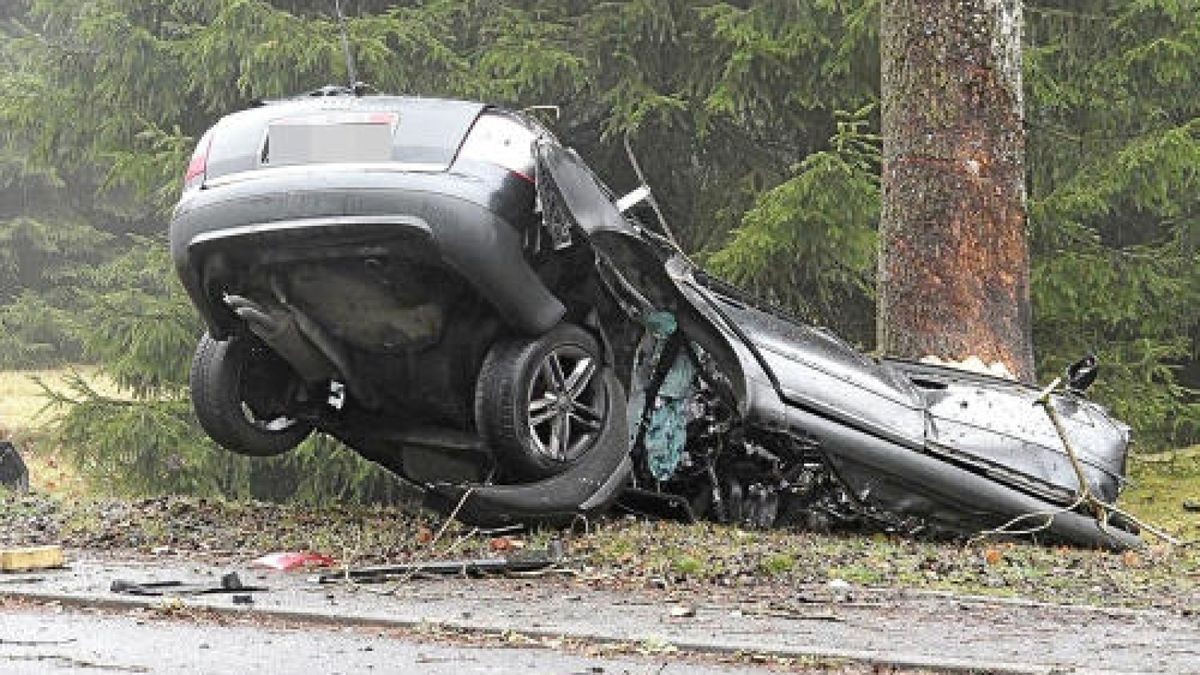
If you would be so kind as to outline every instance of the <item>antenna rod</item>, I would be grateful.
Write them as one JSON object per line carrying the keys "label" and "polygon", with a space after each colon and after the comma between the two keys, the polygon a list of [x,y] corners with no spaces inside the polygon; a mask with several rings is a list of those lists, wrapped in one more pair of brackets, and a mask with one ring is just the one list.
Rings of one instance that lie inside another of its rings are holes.
{"label": "antenna rod", "polygon": [[340,0],[335,0],[335,7],[340,26],[341,36],[341,40],[349,78],[349,89],[355,90],[358,79],[355,63],[351,51],[348,34],[346,19],[342,10]]}

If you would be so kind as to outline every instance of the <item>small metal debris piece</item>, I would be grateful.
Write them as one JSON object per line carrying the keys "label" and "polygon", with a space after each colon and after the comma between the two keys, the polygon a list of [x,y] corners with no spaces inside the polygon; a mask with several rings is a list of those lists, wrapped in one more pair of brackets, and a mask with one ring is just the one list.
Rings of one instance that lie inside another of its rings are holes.
{"label": "small metal debris piece", "polygon": [[265,587],[245,586],[236,573],[229,573],[221,577],[220,585],[215,587],[199,583],[186,583],[176,580],[141,582],[133,582],[121,579],[114,579],[110,586],[110,592],[139,596],[183,596],[230,593],[246,594],[252,592],[260,592],[270,590]]}
{"label": "small metal debris piece", "polygon": [[1185,500],[1182,504],[1183,510],[1191,512],[1200,512],[1200,500]]}
{"label": "small metal debris piece", "polygon": [[688,618],[696,616],[696,609],[691,606],[682,605],[678,606],[675,606],[671,608],[669,613],[671,617],[678,618]]}
{"label": "small metal debris piece", "polygon": [[645,515],[657,518],[673,520],[684,523],[694,523],[698,519],[686,499],[680,496],[633,487],[629,487],[618,497],[617,506],[621,510],[637,515]]}
{"label": "small metal debris piece", "polygon": [[562,541],[554,540],[545,550],[525,551],[507,557],[416,562],[414,563],[354,568],[334,573],[321,574],[313,579],[318,584],[336,583],[347,579],[360,583],[380,583],[395,579],[423,575],[456,575],[472,577],[541,571],[562,562],[566,556]]}
{"label": "small metal debris piece", "polygon": [[41,583],[46,581],[46,577],[38,576],[19,576],[17,577],[0,577],[0,585],[13,585],[24,584]]}
{"label": "small metal debris piece", "polygon": [[50,569],[63,567],[65,563],[64,555],[60,546],[56,545],[18,548],[0,550],[0,571],[11,572]]}
{"label": "small metal debris piece", "polygon": [[28,470],[23,460],[13,444],[7,441],[0,441],[0,487],[4,487],[21,492],[26,492],[28,488]]}

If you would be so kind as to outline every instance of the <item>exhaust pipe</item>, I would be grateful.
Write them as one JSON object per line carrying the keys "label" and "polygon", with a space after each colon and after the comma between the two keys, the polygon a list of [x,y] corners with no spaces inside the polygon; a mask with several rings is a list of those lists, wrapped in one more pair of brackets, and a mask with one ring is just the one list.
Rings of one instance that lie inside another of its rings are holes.
{"label": "exhaust pipe", "polygon": [[289,363],[306,383],[312,384],[334,377],[338,374],[336,366],[303,336],[292,313],[284,308],[269,309],[243,296],[227,294],[223,300],[238,317],[246,322],[250,330]]}
{"label": "exhaust pipe", "polygon": [[348,354],[313,321],[294,307],[268,308],[242,295],[225,294],[224,301],[240,319],[244,320],[252,332],[289,363],[305,382],[310,385],[333,379],[345,381],[351,393],[367,408],[378,408],[378,399],[373,389],[354,374]]}

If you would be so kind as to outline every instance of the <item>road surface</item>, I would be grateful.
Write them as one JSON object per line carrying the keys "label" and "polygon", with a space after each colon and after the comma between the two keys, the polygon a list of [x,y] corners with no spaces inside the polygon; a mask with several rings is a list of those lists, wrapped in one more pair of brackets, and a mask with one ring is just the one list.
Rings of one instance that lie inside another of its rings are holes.
{"label": "road surface", "polygon": [[[641,588],[609,588],[571,577],[466,579],[456,578],[413,578],[378,586],[318,585],[306,574],[251,570],[233,563],[178,559],[114,559],[73,552],[70,569],[0,579],[0,604],[61,602],[65,607],[101,607],[124,613],[141,606],[155,612],[206,613],[233,622],[248,620],[361,630],[442,631],[441,639],[453,635],[487,636],[489,648],[510,647],[495,636],[513,636],[532,644],[614,645],[625,653],[666,649],[668,658],[647,665],[640,661],[599,666],[606,672],[655,672],[664,663],[676,664],[675,650],[726,659],[735,654],[754,654],[770,659],[853,663],[859,669],[874,667],[1024,673],[1079,672],[1200,673],[1200,612],[1190,609],[1168,611],[1069,606],[889,589],[802,587],[765,596],[735,587],[706,589],[703,593]],[[268,589],[253,595],[253,605],[236,605],[228,594],[198,595],[177,599],[120,595],[109,590],[113,580],[174,581],[213,586],[232,569],[246,582]],[[253,626],[236,627],[237,640],[208,640],[210,651],[245,643],[239,662],[255,656]],[[211,628],[179,626],[180,634],[164,643],[197,646]],[[386,660],[412,664],[420,649],[400,639]],[[550,661],[542,672],[571,672],[588,661]],[[452,669],[501,664],[486,654],[471,652],[474,661],[464,661]],[[339,653],[344,659],[355,659],[355,647],[314,647],[314,655]],[[281,645],[308,645],[302,632],[278,636]],[[370,646],[370,634],[356,636],[354,645]],[[558,649],[545,658],[567,658],[571,652]],[[299,657],[302,651],[281,647],[281,652]],[[131,638],[113,644],[153,642]],[[365,652],[369,662],[380,654]],[[14,638],[0,630],[0,640]],[[508,662],[499,672],[511,672]]]}

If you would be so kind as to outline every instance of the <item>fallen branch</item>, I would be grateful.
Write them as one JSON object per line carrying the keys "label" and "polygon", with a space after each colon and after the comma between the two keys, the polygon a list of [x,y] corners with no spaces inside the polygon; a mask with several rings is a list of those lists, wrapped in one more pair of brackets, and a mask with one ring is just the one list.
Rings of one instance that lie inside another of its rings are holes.
{"label": "fallen branch", "polygon": [[[353,590],[361,590],[383,596],[395,595],[400,589],[404,585],[420,573],[420,569],[414,565],[405,575],[395,581],[390,588],[382,589],[369,588],[357,582],[352,574],[351,562],[348,558],[343,565],[340,580],[346,582]],[[428,550],[432,551],[444,535],[475,489],[470,486],[463,494],[455,506],[447,516],[439,529],[431,539],[427,546]],[[458,549],[461,545],[478,533],[479,528],[474,528],[456,539],[441,555],[447,555]],[[333,580],[327,577],[321,577],[321,582],[327,582]]]}

